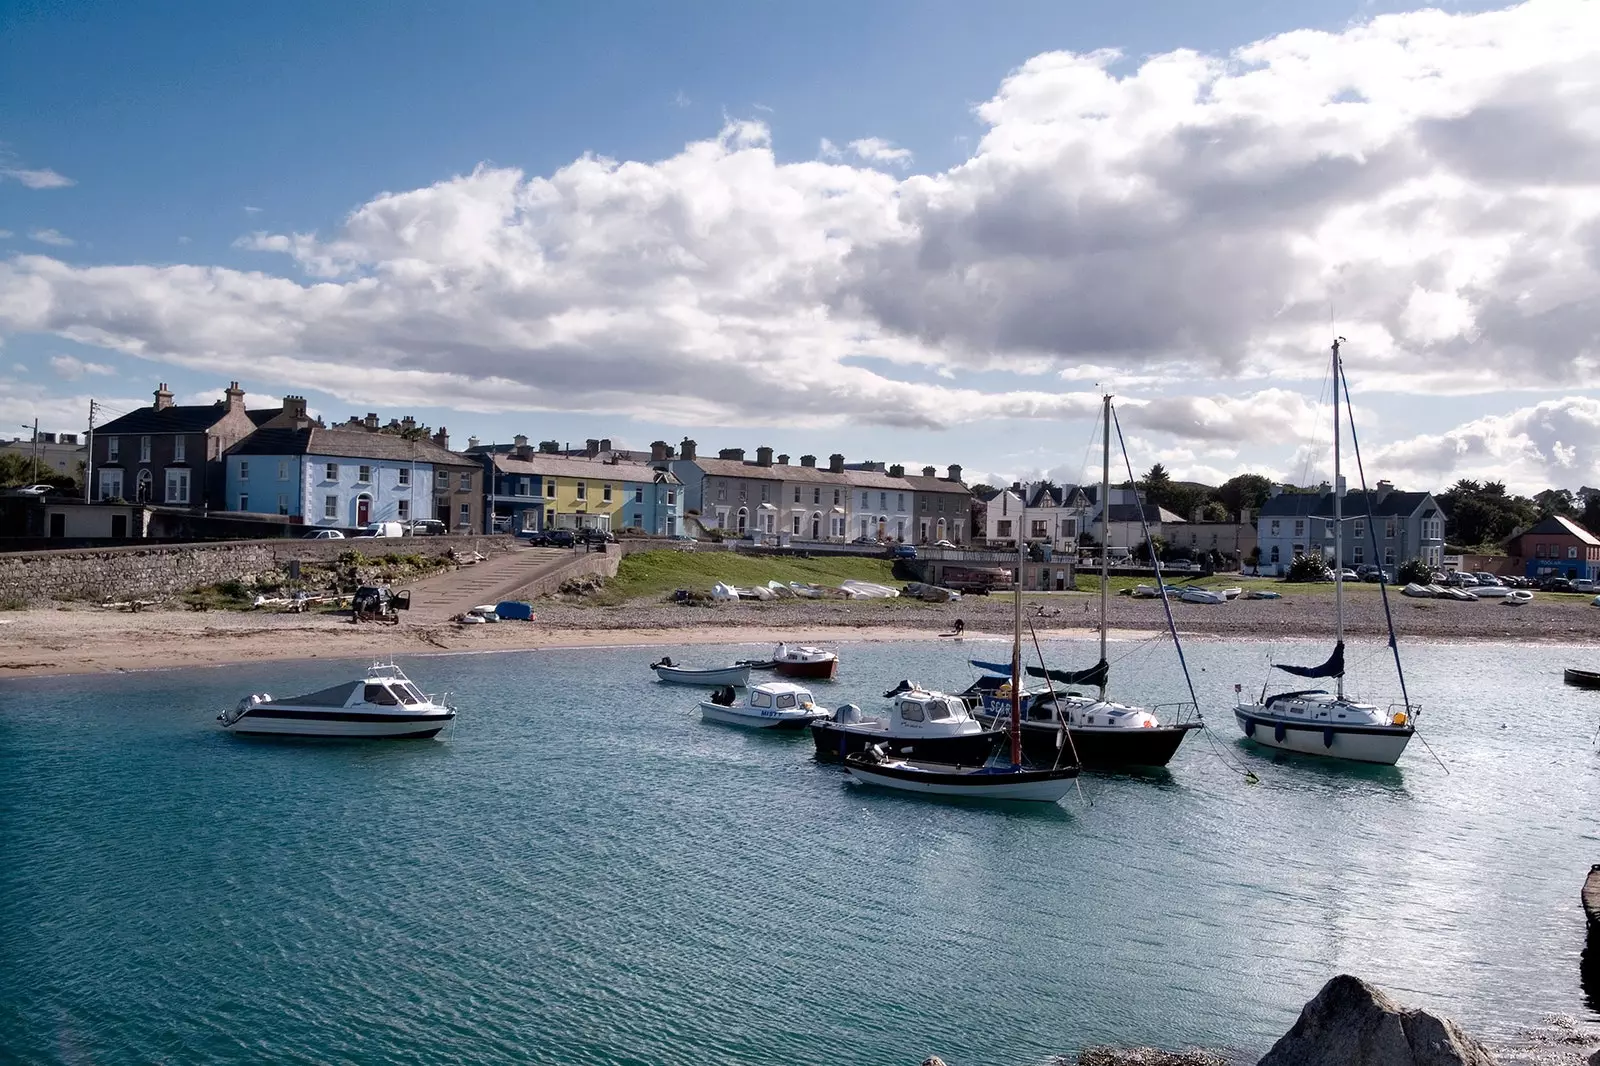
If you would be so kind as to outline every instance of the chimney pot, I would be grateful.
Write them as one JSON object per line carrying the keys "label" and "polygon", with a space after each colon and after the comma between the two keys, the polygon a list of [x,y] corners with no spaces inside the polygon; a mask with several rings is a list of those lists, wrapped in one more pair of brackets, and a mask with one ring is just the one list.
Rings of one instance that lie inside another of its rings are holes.
{"label": "chimney pot", "polygon": [[446,426],[441,426],[437,432],[432,437],[434,444],[443,449],[449,450],[449,438]]}
{"label": "chimney pot", "polygon": [[651,462],[665,461],[669,455],[669,448],[665,441],[658,440],[651,443]]}
{"label": "chimney pot", "polygon": [[232,381],[225,393],[225,404],[230,409],[243,409],[245,393],[239,386],[238,381]]}
{"label": "chimney pot", "polygon": [[844,472],[844,455],[835,453],[829,456],[829,472],[840,473]]}
{"label": "chimney pot", "polygon": [[936,468],[932,466],[926,466],[922,468],[922,476],[928,478],[932,478],[936,476]]}
{"label": "chimney pot", "polygon": [[601,438],[599,444],[601,452],[610,452],[613,450],[612,443],[612,439],[608,438]]}
{"label": "chimney pot", "polygon": [[528,443],[528,439],[526,435],[518,434],[513,437],[513,446],[519,448],[525,447]]}
{"label": "chimney pot", "polygon": [[159,410],[163,410],[173,406],[173,398],[167,384],[163,382],[158,385],[158,389],[154,391],[154,409]]}
{"label": "chimney pot", "polygon": [[586,440],[585,452],[587,456],[594,457],[598,455],[601,450],[601,443],[599,439],[590,438]]}
{"label": "chimney pot", "polygon": [[737,461],[743,462],[745,455],[744,449],[740,448],[728,448],[719,451],[719,459]]}
{"label": "chimney pot", "polygon": [[367,412],[363,425],[369,430],[375,431],[380,427],[379,419],[377,414],[373,412]]}
{"label": "chimney pot", "polygon": [[959,483],[962,479],[962,466],[953,464],[948,467],[948,480]]}
{"label": "chimney pot", "polygon": [[765,467],[770,467],[773,462],[773,448],[766,446],[761,446],[756,449],[757,461],[757,465]]}
{"label": "chimney pot", "polygon": [[685,437],[680,444],[680,449],[682,458],[687,461],[694,461],[697,457],[697,443],[692,439]]}
{"label": "chimney pot", "polygon": [[787,454],[779,454],[777,457],[777,461],[778,465],[787,466],[789,463],[790,456]]}
{"label": "chimney pot", "polygon": [[889,467],[887,472],[890,476],[899,478],[904,476],[905,471],[903,465],[896,464]]}
{"label": "chimney pot", "polygon": [[802,455],[800,458],[800,466],[807,468],[815,468],[816,464],[816,456],[812,455]]}

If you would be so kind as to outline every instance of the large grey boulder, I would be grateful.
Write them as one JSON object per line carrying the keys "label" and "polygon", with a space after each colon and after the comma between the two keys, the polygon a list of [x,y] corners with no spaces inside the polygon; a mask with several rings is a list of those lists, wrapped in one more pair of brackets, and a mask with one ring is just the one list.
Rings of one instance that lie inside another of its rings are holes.
{"label": "large grey boulder", "polygon": [[1495,1066],[1495,1059],[1484,1046],[1466,1034],[1452,1021],[1424,1011],[1402,1008],[1380,990],[1353,976],[1343,974],[1329,981],[1303,1009],[1294,1027],[1274,1045],[1258,1066]]}

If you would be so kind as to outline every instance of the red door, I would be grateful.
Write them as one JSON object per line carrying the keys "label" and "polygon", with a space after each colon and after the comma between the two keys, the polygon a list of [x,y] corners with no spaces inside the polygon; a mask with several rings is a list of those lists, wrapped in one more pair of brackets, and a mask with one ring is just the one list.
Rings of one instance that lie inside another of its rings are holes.
{"label": "red door", "polygon": [[357,526],[364,527],[370,522],[370,511],[371,501],[368,496],[362,495],[357,499]]}

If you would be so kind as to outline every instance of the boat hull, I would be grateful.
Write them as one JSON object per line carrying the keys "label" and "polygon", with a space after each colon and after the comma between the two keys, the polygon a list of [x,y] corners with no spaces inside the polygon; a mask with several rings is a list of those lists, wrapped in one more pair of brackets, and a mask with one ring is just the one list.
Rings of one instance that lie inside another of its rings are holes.
{"label": "boat hull", "polygon": [[1074,767],[1052,770],[1027,770],[995,773],[951,767],[946,771],[907,767],[902,765],[868,763],[860,755],[846,758],[845,767],[853,780],[867,785],[932,796],[1053,803],[1057,802],[1071,790],[1079,771]]}
{"label": "boat hull", "polygon": [[695,686],[708,686],[712,687],[726,685],[737,687],[748,687],[750,666],[743,666],[715,669],[691,669],[656,665],[652,668],[662,682]]}
{"label": "boat hull", "polygon": [[799,662],[779,660],[774,664],[774,669],[777,674],[785,677],[812,680],[831,680],[835,678],[839,660],[835,657],[824,660]]}
{"label": "boat hull", "polygon": [[[1087,770],[1110,770],[1136,768],[1156,768],[1168,766],[1187,734],[1204,727],[1202,722],[1196,721],[1152,728],[1129,728],[1111,729],[1069,728],[1072,744],[1062,755],[1070,759],[1075,752],[1080,767]],[[1060,728],[1053,723],[1024,721],[1022,725],[1023,752],[1035,761],[1055,761]],[[1003,719],[985,716],[979,720],[1003,726]]]}
{"label": "boat hull", "polygon": [[883,732],[845,729],[825,720],[814,723],[811,729],[818,759],[830,761],[841,761],[851,754],[864,751],[869,744],[879,744],[891,755],[915,755],[919,758],[937,762],[967,765],[977,765],[985,762],[1005,732],[997,730],[954,736],[930,737],[894,737]]}
{"label": "boat hull", "polygon": [[352,714],[330,711],[262,710],[258,708],[223,726],[224,731],[238,735],[313,738],[392,739],[426,739],[434,737],[455,717],[454,712],[443,714]]}
{"label": "boat hull", "polygon": [[1235,709],[1236,718],[1245,736],[1254,743],[1265,747],[1327,758],[1381,765],[1394,765],[1404,751],[1415,730],[1409,726],[1330,726],[1324,723],[1292,722],[1239,707]]}
{"label": "boat hull", "polygon": [[703,721],[752,729],[779,731],[800,731],[821,717],[820,713],[800,713],[741,707],[730,707],[703,701],[700,706]]}
{"label": "boat hull", "polygon": [[1600,672],[1595,672],[1569,668],[1564,670],[1563,679],[1565,684],[1588,689],[1600,689]]}

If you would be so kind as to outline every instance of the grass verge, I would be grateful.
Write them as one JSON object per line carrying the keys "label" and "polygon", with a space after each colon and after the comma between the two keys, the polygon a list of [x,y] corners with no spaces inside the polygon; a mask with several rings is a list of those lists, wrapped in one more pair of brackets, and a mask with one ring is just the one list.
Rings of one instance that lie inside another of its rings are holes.
{"label": "grass verge", "polygon": [[765,585],[769,580],[834,585],[850,579],[897,585],[902,584],[893,577],[890,560],[848,556],[807,558],[745,556],[726,551],[684,552],[665,550],[631,554],[621,561],[618,572],[591,602],[614,605],[640,597],[658,598],[680,588],[706,593],[718,581],[738,586]]}

